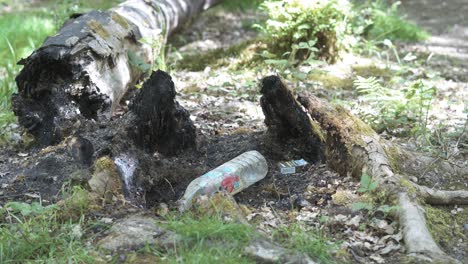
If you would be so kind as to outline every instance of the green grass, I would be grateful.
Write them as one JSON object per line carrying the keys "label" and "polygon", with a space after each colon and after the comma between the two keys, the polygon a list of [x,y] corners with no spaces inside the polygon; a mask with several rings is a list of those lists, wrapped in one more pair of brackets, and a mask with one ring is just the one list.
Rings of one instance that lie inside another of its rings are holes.
{"label": "green grass", "polygon": [[291,249],[307,254],[315,260],[316,260],[320,263],[335,263],[330,255],[330,251],[337,248],[336,244],[329,243],[329,241],[318,231],[305,230],[297,224],[293,224],[289,226],[277,230],[273,235],[274,240],[278,242],[285,247]]}
{"label": "green grass", "polygon": [[54,20],[50,18],[43,12],[22,12],[20,13],[2,14],[0,17],[0,56],[1,59],[0,64],[0,142],[8,137],[9,130],[8,126],[17,121],[14,115],[11,111],[11,96],[16,90],[15,78],[21,68],[17,63],[20,59],[27,56],[42,43],[46,36],[51,34],[55,31]]}
{"label": "green grass", "polygon": [[[42,206],[38,201],[31,204],[20,202],[11,202],[6,204],[0,211],[0,263],[89,263],[93,262],[93,257],[89,254],[89,250],[85,247],[82,235],[84,224],[83,209],[87,207],[86,199],[83,199],[83,195],[88,195],[83,189],[75,187],[63,205]],[[76,221],[69,215],[75,215],[78,208],[82,210],[78,211],[79,216]]]}
{"label": "green grass", "polygon": [[200,218],[195,217],[189,214],[186,214],[180,217],[173,217],[168,219],[167,228],[176,232],[184,237],[184,243],[178,245],[170,255],[166,256],[169,263],[250,263],[255,263],[254,261],[242,255],[243,249],[255,234],[253,228],[242,224],[226,222],[222,220],[220,216],[204,216]]}
{"label": "green grass", "polygon": [[367,5],[367,11],[364,11],[364,8],[360,7],[363,12],[367,12],[370,17],[370,22],[366,30],[366,37],[375,41],[380,41],[384,39],[406,41],[420,41],[428,38],[429,34],[417,25],[405,19],[398,8],[400,3],[397,2],[388,7],[384,1],[379,0],[377,1],[370,1]]}
{"label": "green grass", "polygon": [[59,223],[53,216],[49,217],[43,216],[20,221],[14,224],[0,224],[0,263],[24,263],[33,261],[36,263],[87,263],[92,262],[92,258],[89,254],[83,243],[78,236],[77,231],[81,224],[77,223]]}

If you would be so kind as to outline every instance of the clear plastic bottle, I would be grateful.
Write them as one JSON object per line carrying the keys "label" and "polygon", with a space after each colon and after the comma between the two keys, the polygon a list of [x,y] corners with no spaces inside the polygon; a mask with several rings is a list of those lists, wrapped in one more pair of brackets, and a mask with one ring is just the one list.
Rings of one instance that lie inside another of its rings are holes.
{"label": "clear plastic bottle", "polygon": [[183,197],[179,202],[179,208],[181,212],[185,211],[191,207],[192,201],[196,196],[213,194],[218,191],[226,190],[228,193],[235,194],[264,178],[268,171],[268,165],[264,157],[257,151],[248,151],[197,178],[189,184]]}

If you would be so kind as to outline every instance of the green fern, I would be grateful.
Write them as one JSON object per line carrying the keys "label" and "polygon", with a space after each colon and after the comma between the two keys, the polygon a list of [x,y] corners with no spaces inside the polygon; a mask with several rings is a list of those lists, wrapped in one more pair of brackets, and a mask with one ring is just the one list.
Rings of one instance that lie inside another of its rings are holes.
{"label": "green fern", "polygon": [[383,89],[383,87],[378,80],[374,77],[365,78],[360,76],[357,76],[357,78],[354,82],[354,84],[357,90],[360,94],[369,94]]}
{"label": "green fern", "polygon": [[386,131],[391,133],[399,130],[399,133],[410,134],[417,136],[421,134],[426,135],[426,130],[428,119],[428,113],[431,107],[431,103],[436,93],[436,88],[429,85],[422,80],[418,80],[401,89],[391,88],[384,87],[379,80],[374,77],[365,78],[358,76],[354,83],[357,92],[360,97],[359,103],[363,103],[371,107],[358,106],[357,111],[359,116],[378,132]]}

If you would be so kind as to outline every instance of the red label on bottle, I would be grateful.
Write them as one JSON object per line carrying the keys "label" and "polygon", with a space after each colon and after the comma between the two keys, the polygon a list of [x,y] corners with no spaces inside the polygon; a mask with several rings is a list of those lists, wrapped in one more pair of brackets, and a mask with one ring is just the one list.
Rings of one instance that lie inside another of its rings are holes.
{"label": "red label on bottle", "polygon": [[222,189],[227,190],[230,194],[234,189],[239,188],[240,182],[239,184],[240,179],[239,176],[229,176],[222,181],[221,185]]}

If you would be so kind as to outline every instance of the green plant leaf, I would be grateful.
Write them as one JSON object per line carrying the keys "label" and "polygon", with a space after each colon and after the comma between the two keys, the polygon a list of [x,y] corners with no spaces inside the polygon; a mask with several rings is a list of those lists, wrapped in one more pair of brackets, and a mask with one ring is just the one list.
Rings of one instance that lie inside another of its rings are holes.
{"label": "green plant leaf", "polygon": [[10,202],[6,204],[5,207],[8,208],[14,212],[18,212],[23,216],[27,216],[31,214],[32,212],[31,205],[23,202]]}
{"label": "green plant leaf", "polygon": [[368,187],[368,190],[369,192],[375,190],[378,186],[377,182],[374,182],[374,181],[370,183]]}
{"label": "green plant leaf", "polygon": [[352,204],[352,211],[357,212],[355,211],[365,210],[363,209],[370,211],[373,209],[373,205],[370,203],[361,202],[357,202]]}

